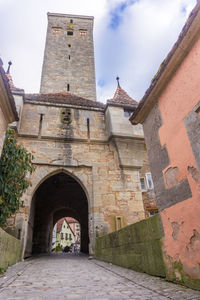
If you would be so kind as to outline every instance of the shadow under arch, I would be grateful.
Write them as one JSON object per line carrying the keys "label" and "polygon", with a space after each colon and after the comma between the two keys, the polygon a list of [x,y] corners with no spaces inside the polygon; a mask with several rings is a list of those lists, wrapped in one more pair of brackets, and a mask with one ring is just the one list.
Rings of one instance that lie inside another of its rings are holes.
{"label": "shadow under arch", "polygon": [[33,198],[35,193],[41,184],[49,178],[57,174],[63,173],[70,176],[71,177],[80,184],[80,185],[84,191],[88,200],[88,204],[90,201],[90,197],[87,189],[83,182],[73,173],[63,168],[59,168],[57,169],[52,170],[54,171],[49,172],[41,179],[36,183],[34,188],[31,193],[32,193],[33,196]]}
{"label": "shadow under arch", "polygon": [[82,184],[70,174],[68,172],[60,170],[44,178],[35,191],[32,199],[31,208],[28,225],[28,235],[24,257],[30,256],[32,254],[49,253],[51,249],[52,232],[55,221],[63,217],[71,216],[79,221],[81,226],[81,252],[88,253],[89,236],[88,231],[88,199]]}

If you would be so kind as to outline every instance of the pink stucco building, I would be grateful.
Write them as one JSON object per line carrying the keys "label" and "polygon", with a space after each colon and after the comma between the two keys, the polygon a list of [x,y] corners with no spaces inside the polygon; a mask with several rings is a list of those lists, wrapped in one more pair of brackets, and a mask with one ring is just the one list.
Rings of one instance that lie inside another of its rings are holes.
{"label": "pink stucco building", "polygon": [[142,123],[144,130],[151,170],[153,176],[156,199],[159,209],[164,231],[163,248],[163,253],[169,279],[179,281],[189,286],[200,289],[200,3],[197,2],[177,41],[165,60],[163,62],[159,70],[136,110],[130,118],[132,124]]}

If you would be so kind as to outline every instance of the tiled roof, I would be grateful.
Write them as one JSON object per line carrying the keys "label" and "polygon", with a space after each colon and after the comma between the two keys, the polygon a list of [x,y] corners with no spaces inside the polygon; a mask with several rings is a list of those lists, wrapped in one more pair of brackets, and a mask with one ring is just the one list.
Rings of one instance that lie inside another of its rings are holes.
{"label": "tiled roof", "polygon": [[70,223],[77,223],[77,219],[76,221],[75,219],[70,217],[66,217],[67,222]]}
{"label": "tiled roof", "polygon": [[146,91],[145,94],[139,103],[139,104],[135,111],[130,118],[130,121],[133,121],[145,104],[149,96],[159,80],[161,76],[170,62],[173,56],[177,50],[184,38],[187,34],[191,26],[200,10],[200,1],[198,0],[196,5],[192,11],[181,32],[177,40],[170,51],[167,56],[161,64],[158,71],[153,78],[149,87]]}
{"label": "tiled roof", "polygon": [[1,59],[0,60],[0,76],[1,76],[4,83],[5,88],[7,93],[10,105],[15,119],[17,121],[19,120],[18,115],[16,109],[14,98],[13,98],[9,84],[9,79],[7,77],[3,68],[3,63]]}
{"label": "tiled roof", "polygon": [[69,226],[72,232],[73,232],[70,226],[70,223],[76,223],[74,222],[78,223],[77,222],[74,218],[69,217],[65,217],[61,219],[57,222],[57,233],[61,231],[62,225],[64,221],[65,220]]}
{"label": "tiled roof", "polygon": [[62,225],[65,219],[66,218],[63,218],[61,219],[57,222],[57,226],[56,231],[59,232],[61,231]]}
{"label": "tiled roof", "polygon": [[103,103],[95,101],[90,100],[76,95],[68,92],[62,92],[58,93],[53,93],[33,94],[25,94],[24,99],[26,100],[24,101],[44,102],[44,103],[61,104],[67,104],[80,106],[87,107],[91,107],[97,108],[104,109],[105,105]]}
{"label": "tiled roof", "polygon": [[116,91],[113,98],[108,100],[107,103],[110,104],[127,105],[137,107],[138,103],[138,102],[130,97],[125,90],[124,90],[120,87],[119,86],[116,90]]}
{"label": "tiled roof", "polygon": [[16,87],[14,85],[11,74],[10,73],[6,73],[7,79],[8,77],[8,82],[11,90],[13,93],[16,92],[23,92],[24,94],[24,90]]}

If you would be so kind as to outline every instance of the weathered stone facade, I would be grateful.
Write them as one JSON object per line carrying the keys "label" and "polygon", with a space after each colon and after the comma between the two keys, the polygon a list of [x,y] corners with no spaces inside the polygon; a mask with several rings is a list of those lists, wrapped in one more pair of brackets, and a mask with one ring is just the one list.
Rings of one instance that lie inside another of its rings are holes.
{"label": "weathered stone facade", "polygon": [[45,93],[67,91],[92,100],[96,100],[96,88],[95,77],[94,58],[93,35],[93,18],[94,17],[48,13],[48,24],[47,35],[44,58],[40,92]]}
{"label": "weathered stone facade", "polygon": [[[126,225],[131,224],[143,219],[145,215],[140,184],[140,171],[145,153],[145,145],[141,125],[132,127],[127,117],[124,117],[124,107],[106,106],[95,107],[98,103],[93,101],[94,107],[78,107],[74,105],[55,103],[39,103],[40,94],[37,100],[30,100],[30,96],[25,95],[20,125],[18,129],[18,141],[29,151],[33,153],[36,170],[30,178],[32,185],[23,196],[24,206],[15,217],[15,225],[22,230],[22,236],[26,250],[26,255],[30,255],[31,251],[35,209],[33,205],[35,193],[40,185],[47,179],[56,174],[63,173],[75,179],[83,189],[88,203],[88,218],[90,246],[91,253],[95,236],[110,232]],[[73,205],[67,199],[65,204],[55,204],[52,210],[50,223],[52,222],[56,211],[68,209],[68,214]],[[66,108],[70,110],[72,118],[70,124],[64,124],[61,117],[62,111]],[[78,210],[70,215],[80,220],[82,232],[86,222],[80,218],[85,201],[82,208],[74,207]],[[118,133],[115,129],[115,121],[120,117],[121,125],[117,125]],[[50,234],[52,227],[50,225],[48,234],[44,232],[45,236]],[[47,252],[48,242],[42,249]],[[127,127],[131,128],[127,134]],[[117,226],[117,217],[120,222]]]}

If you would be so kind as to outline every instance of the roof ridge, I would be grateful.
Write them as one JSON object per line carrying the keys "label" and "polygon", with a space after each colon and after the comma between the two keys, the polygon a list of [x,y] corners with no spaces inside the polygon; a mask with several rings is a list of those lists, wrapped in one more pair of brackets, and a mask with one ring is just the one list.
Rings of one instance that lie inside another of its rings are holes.
{"label": "roof ridge", "polygon": [[93,102],[97,102],[99,101],[89,99],[78,95],[67,91],[62,91],[60,92],[41,93],[25,93],[25,95],[61,95],[59,94],[64,95],[71,95],[77,97],[81,99],[87,100]]}
{"label": "roof ridge", "polygon": [[64,92],[50,93],[38,93],[28,94],[28,93],[24,95],[24,99],[28,101],[34,101],[48,103],[56,104],[54,103],[65,104],[76,105],[80,106],[89,107],[94,107],[103,109],[105,108],[105,104],[104,103],[93,100],[88,99],[75,94],[73,94],[69,92],[66,92],[62,91]]}

